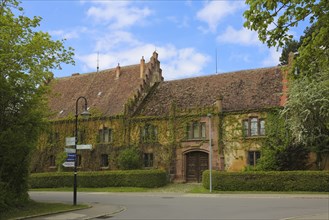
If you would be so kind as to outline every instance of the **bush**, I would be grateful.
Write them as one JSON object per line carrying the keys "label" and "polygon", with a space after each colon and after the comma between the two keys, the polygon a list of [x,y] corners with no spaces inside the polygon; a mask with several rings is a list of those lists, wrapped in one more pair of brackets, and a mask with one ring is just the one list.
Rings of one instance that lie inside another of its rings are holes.
{"label": "bush", "polygon": [[[167,184],[166,172],[162,170],[135,170],[123,171],[108,171],[86,172],[78,172],[77,183],[78,187],[87,187],[91,188],[106,187],[143,187],[150,188],[163,186]],[[31,174],[29,181],[30,185],[30,188],[52,188],[69,187],[73,187],[73,173],[63,172],[57,173],[37,173]]]}
{"label": "bush", "polygon": [[[213,181],[212,183],[213,189],[223,191],[304,191],[325,192],[329,192],[329,171],[272,171],[266,172],[262,171],[254,172],[226,172],[212,171],[212,177]],[[204,171],[203,176],[202,182],[204,187],[209,189],[209,171]]]}
{"label": "bush", "polygon": [[6,183],[0,182],[0,220],[1,218],[1,213],[2,213],[6,210],[8,205],[6,201],[7,194],[7,190],[5,184]]}
{"label": "bush", "polygon": [[127,148],[120,153],[118,157],[118,164],[120,169],[125,170],[131,170],[140,169],[142,165],[141,162],[141,158],[140,153],[137,149],[133,148]]}

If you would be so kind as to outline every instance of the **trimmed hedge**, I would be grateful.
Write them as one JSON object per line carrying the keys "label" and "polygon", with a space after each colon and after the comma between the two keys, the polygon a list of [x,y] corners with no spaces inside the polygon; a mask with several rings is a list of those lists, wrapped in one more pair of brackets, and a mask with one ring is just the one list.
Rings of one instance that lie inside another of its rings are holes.
{"label": "trimmed hedge", "polygon": [[[103,187],[143,187],[150,188],[159,187],[163,186],[167,184],[167,176],[165,171],[161,170],[129,170],[125,171],[119,170],[121,171],[108,171],[86,172],[78,172],[77,179],[77,183],[78,187],[98,188]],[[30,188],[52,188],[69,187],[73,187],[73,172],[59,172],[57,173],[35,173],[31,174],[29,180]]]}
{"label": "trimmed hedge", "polygon": [[[266,171],[248,172],[228,172],[212,171],[212,185],[214,190],[225,191],[304,191],[325,192],[329,192],[329,171],[272,171],[264,172]],[[203,172],[202,181],[205,188],[209,189],[209,176],[210,172],[208,170]]]}

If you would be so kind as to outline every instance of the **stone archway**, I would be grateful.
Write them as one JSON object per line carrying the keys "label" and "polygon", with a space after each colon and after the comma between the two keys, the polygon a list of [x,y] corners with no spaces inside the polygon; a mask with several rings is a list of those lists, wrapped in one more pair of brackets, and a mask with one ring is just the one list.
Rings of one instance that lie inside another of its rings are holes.
{"label": "stone archway", "polygon": [[186,178],[186,182],[201,182],[202,180],[202,173],[203,171],[208,169],[209,167],[209,157],[208,153],[201,151],[191,151],[193,152],[186,153]]}

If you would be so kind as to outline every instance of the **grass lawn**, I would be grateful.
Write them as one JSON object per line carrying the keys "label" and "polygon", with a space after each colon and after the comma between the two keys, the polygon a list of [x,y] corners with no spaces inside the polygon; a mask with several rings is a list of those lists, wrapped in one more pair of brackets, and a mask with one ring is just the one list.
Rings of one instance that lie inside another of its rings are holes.
{"label": "grass lawn", "polygon": [[[171,193],[199,193],[206,194],[210,193],[208,189],[204,188],[202,184],[194,183],[172,183],[165,186],[157,188],[152,188],[130,187],[117,187],[95,188],[78,188],[78,192],[151,192],[158,193],[156,192]],[[293,191],[289,192],[269,191],[221,191],[213,190],[211,194],[323,194],[326,192],[305,192]],[[58,192],[62,191],[69,192],[73,190],[71,187],[69,188],[50,188],[30,189],[30,191],[53,191]]]}
{"label": "grass lawn", "polygon": [[[168,184],[165,186],[157,188],[153,188],[131,187],[117,187],[95,188],[78,188],[79,193],[80,192],[164,192],[185,193],[207,193],[208,191],[207,189],[203,188],[202,184],[192,184],[187,183],[183,184]],[[30,191],[72,191],[72,188],[66,188],[48,188],[34,189],[30,189]]]}
{"label": "grass lawn", "polygon": [[24,205],[24,206],[11,209],[4,213],[1,213],[0,219],[17,219],[29,216],[41,215],[45,214],[58,213],[72,210],[76,210],[90,207],[87,205],[79,205],[75,206],[67,204],[53,203],[42,203],[31,201]]}

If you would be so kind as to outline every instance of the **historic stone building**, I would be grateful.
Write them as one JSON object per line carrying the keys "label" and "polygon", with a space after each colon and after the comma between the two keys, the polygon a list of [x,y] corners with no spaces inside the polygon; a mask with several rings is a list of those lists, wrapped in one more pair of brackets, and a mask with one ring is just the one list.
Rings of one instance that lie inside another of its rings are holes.
{"label": "historic stone building", "polygon": [[[91,118],[85,121],[79,119],[79,130],[78,137],[79,143],[85,143],[92,144],[92,150],[79,150],[78,155],[78,165],[80,170],[110,170],[117,169],[117,157],[123,149],[134,147],[140,150],[144,168],[163,168],[167,170],[173,180],[182,182],[189,181],[201,181],[201,172],[209,167],[209,155],[212,155],[212,169],[217,170],[238,171],[254,165],[260,156],[261,143],[266,134],[265,128],[267,113],[270,109],[282,107],[286,99],[285,93],[286,87],[282,67],[275,67],[241,71],[222,74],[168,81],[164,81],[158,58],[158,53],[154,52],[148,63],[142,58],[139,64],[84,74],[74,74],[69,77],[54,79],[50,82],[51,91],[49,95],[49,102],[51,123],[48,130],[40,137],[39,146],[32,159],[32,172],[53,171],[64,169],[61,165],[66,156],[64,152],[65,144],[65,138],[74,136],[74,119],[77,98],[84,96],[88,102],[88,109],[92,114]],[[212,151],[209,146],[211,137]],[[84,104],[80,103],[79,111]]]}

